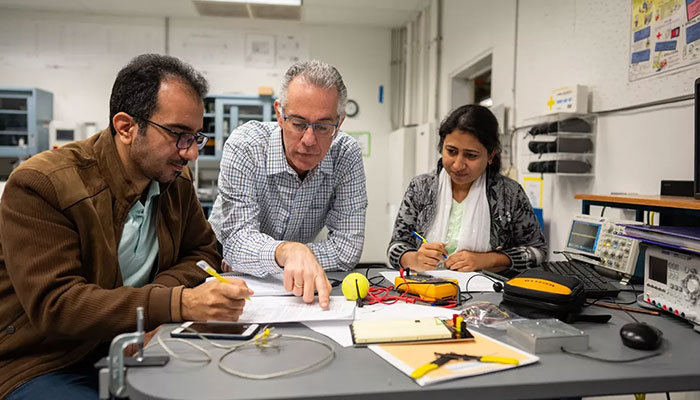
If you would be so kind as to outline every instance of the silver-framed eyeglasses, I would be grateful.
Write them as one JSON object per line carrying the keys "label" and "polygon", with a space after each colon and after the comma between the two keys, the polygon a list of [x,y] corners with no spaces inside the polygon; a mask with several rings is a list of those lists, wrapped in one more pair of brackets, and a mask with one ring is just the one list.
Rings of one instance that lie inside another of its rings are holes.
{"label": "silver-framed eyeglasses", "polygon": [[314,133],[317,137],[322,137],[326,138],[334,135],[338,129],[338,123],[334,124],[328,123],[311,123],[295,117],[286,116],[283,110],[279,109],[285,122],[290,122],[291,131],[297,134],[302,134],[311,126]]}
{"label": "silver-framed eyeglasses", "polygon": [[178,132],[145,118],[140,118],[151,124],[164,130],[165,131],[178,137],[176,144],[176,147],[183,150],[188,149],[192,146],[193,143],[196,143],[198,150],[203,149],[207,142],[209,138],[201,132],[193,133]]}

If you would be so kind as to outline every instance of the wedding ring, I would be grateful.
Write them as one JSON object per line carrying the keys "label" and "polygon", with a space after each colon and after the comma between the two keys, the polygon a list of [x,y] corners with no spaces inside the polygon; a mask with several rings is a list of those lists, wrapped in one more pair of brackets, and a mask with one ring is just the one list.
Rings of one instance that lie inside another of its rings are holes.
{"label": "wedding ring", "polygon": [[301,285],[295,282],[294,285],[296,288],[303,288],[303,285]]}

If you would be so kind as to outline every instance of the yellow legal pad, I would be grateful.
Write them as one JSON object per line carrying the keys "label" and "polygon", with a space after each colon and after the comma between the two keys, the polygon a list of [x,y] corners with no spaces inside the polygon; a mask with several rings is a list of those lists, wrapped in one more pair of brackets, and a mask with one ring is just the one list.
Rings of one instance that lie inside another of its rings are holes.
{"label": "yellow legal pad", "polygon": [[452,340],[452,332],[439,318],[421,318],[419,319],[382,320],[370,321],[364,320],[354,321],[350,326],[354,344],[393,343],[400,342],[408,342],[432,340]]}

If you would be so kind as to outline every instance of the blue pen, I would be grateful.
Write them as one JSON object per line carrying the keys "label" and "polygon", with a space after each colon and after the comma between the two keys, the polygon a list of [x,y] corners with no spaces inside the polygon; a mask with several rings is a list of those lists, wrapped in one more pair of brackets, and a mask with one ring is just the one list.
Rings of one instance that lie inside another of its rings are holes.
{"label": "blue pen", "polygon": [[[428,241],[422,236],[416,232],[414,231],[412,231],[412,234],[416,237],[422,241],[422,243],[428,243]],[[445,259],[449,258],[444,254],[443,253],[443,258]]]}

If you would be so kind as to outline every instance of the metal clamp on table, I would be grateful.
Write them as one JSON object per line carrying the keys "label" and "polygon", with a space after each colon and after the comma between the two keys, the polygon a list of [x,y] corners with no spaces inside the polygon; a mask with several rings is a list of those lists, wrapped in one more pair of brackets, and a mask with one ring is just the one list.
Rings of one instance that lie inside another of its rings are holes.
{"label": "metal clamp on table", "polygon": [[[154,356],[144,357],[143,352],[145,334],[144,331],[144,311],[143,307],[138,307],[136,311],[137,313],[137,332],[120,334],[113,339],[110,346],[109,356],[101,360],[96,364],[96,368],[99,368],[99,399],[108,399],[112,396],[121,397],[127,397],[125,381],[126,368],[137,367],[164,366],[169,360],[169,356]],[[124,351],[130,344],[138,344],[138,351],[136,357],[124,357]]]}

